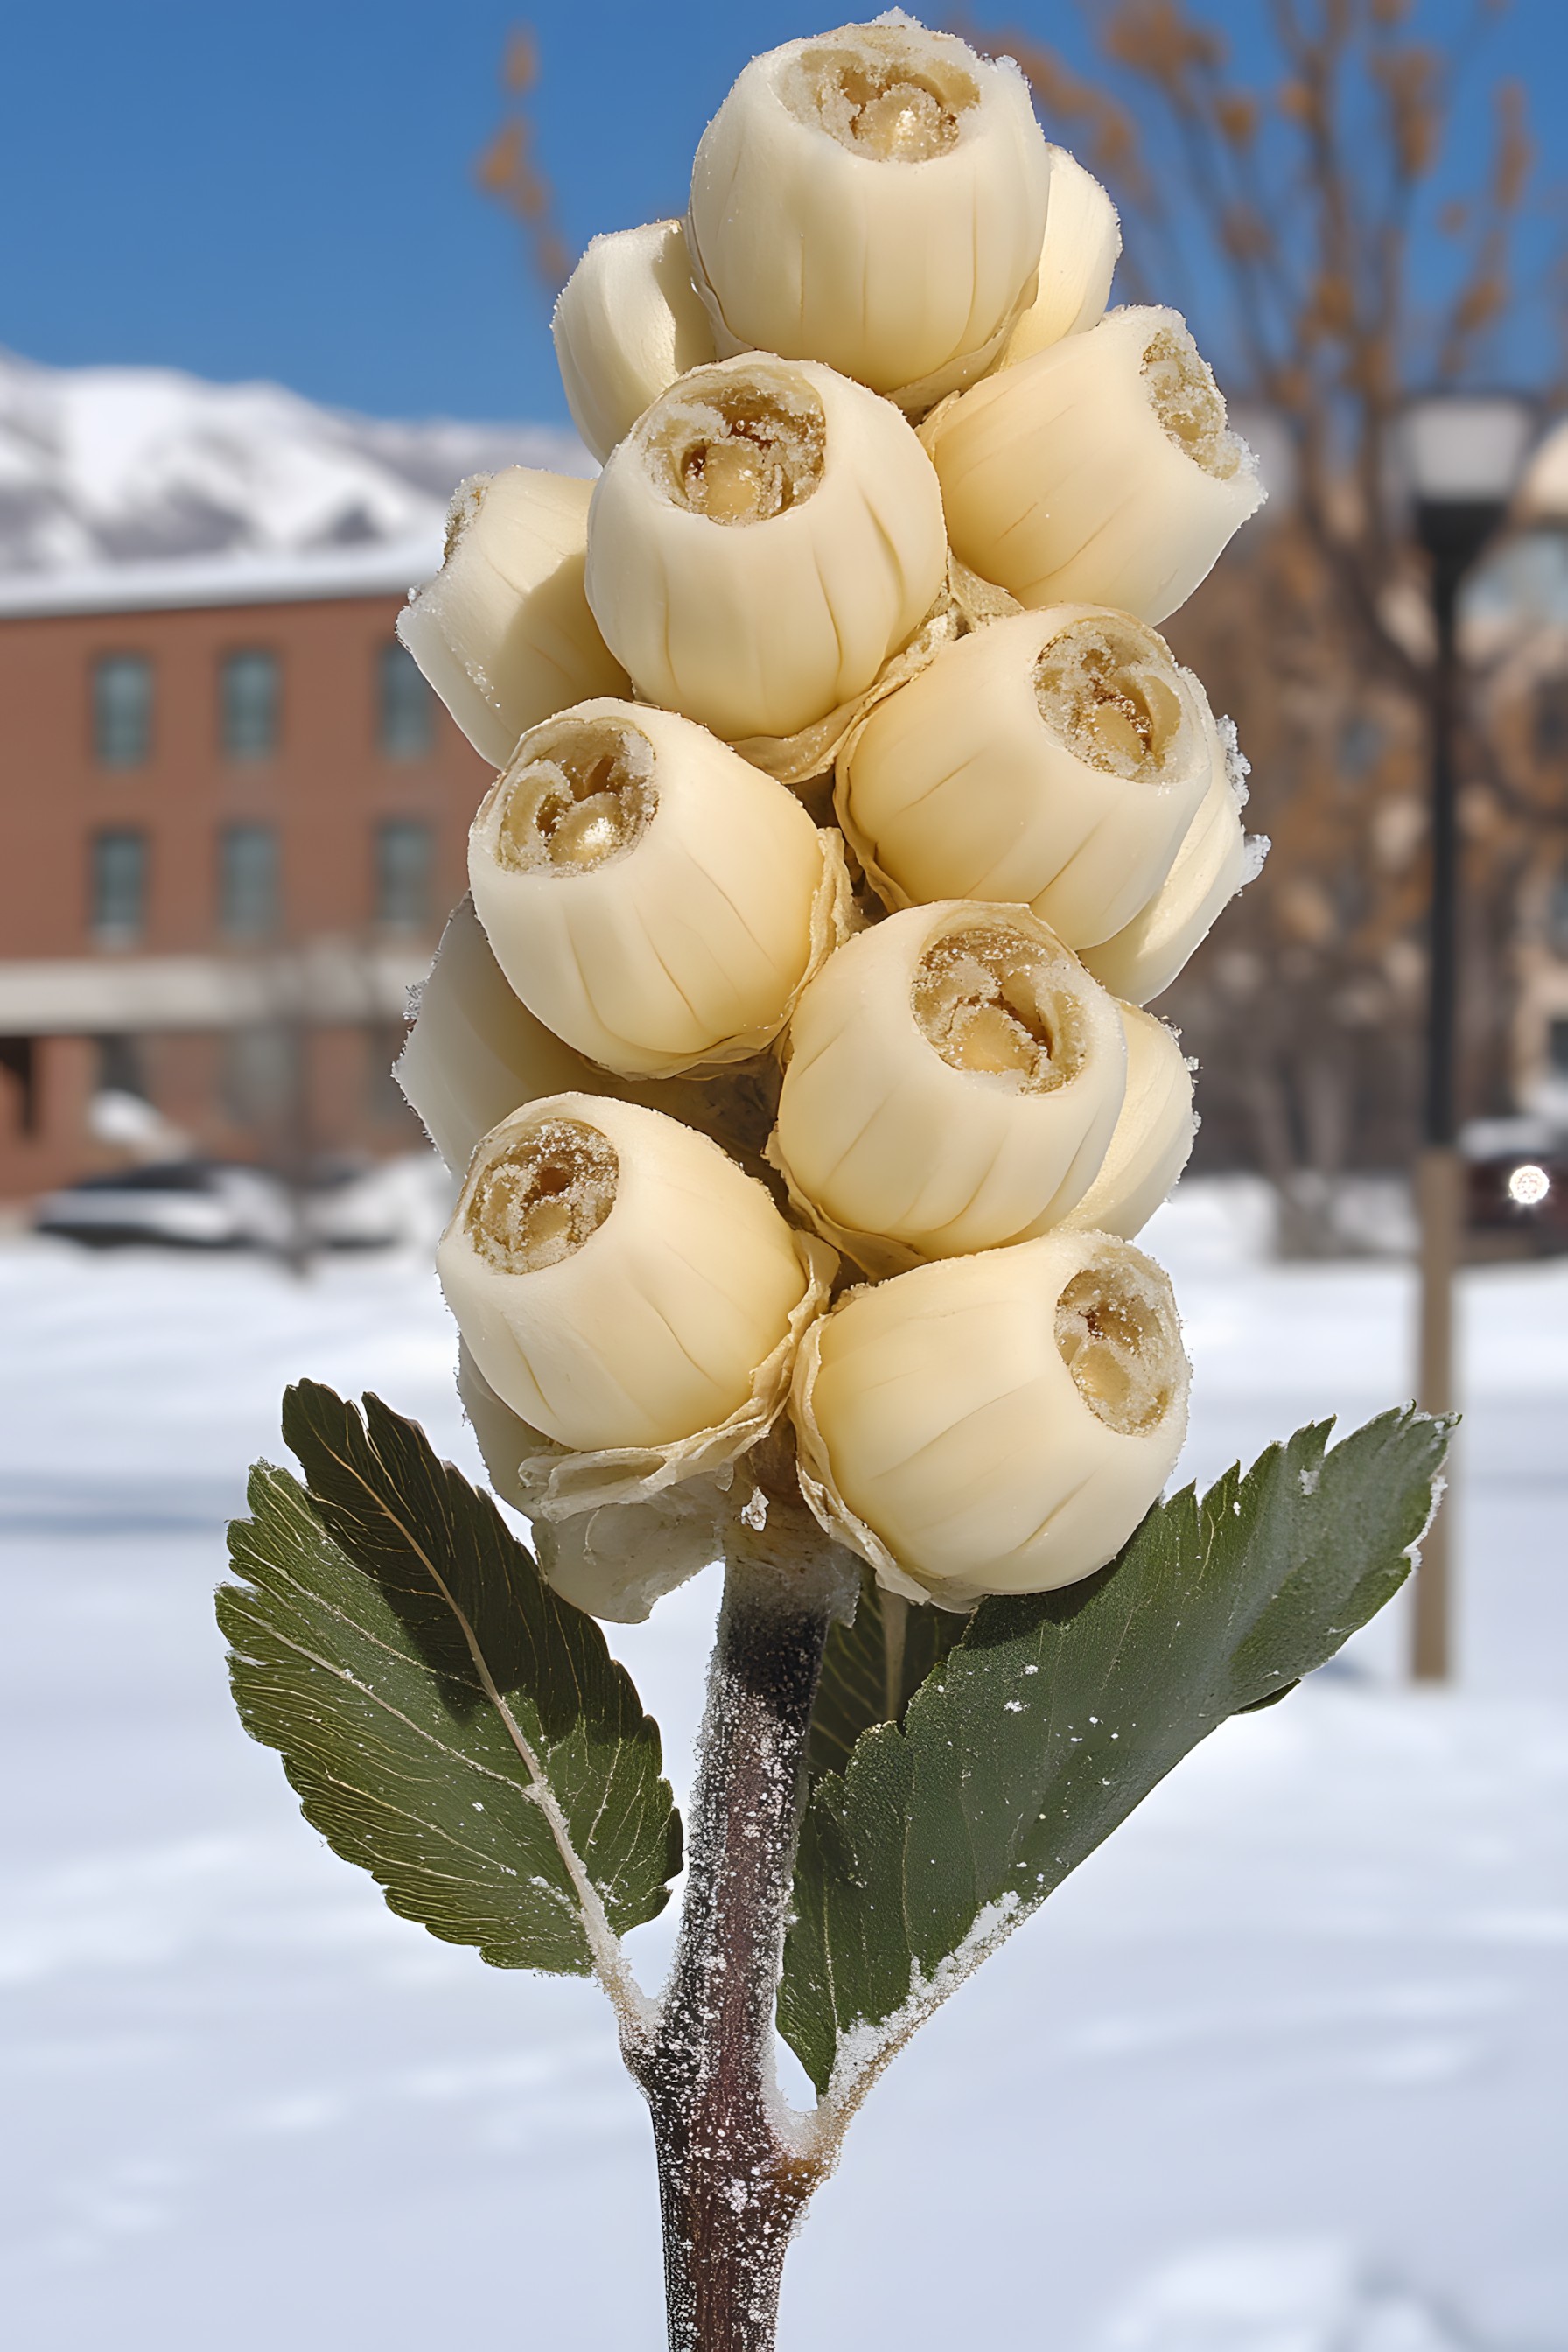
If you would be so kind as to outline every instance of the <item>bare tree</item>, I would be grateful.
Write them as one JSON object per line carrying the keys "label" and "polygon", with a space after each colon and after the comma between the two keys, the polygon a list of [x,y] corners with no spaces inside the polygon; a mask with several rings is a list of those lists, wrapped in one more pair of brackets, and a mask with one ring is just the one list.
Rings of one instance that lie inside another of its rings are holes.
{"label": "bare tree", "polygon": [[512,215],[521,226],[531,270],[549,294],[557,293],[572,269],[574,257],[557,219],[553,187],[536,157],[536,129],[528,102],[541,78],[538,45],[532,27],[522,24],[508,34],[500,76],[505,99],[504,119],[474,163],[475,179],[481,192]]}
{"label": "bare tree", "polygon": [[[1421,558],[1386,488],[1399,411],[1411,391],[1465,381],[1492,363],[1502,330],[1552,314],[1563,255],[1521,289],[1514,265],[1533,161],[1522,89],[1486,72],[1487,0],[1447,42],[1424,37],[1413,0],[1274,0],[1258,15],[1271,38],[1275,74],[1267,89],[1242,82],[1222,28],[1176,0],[1118,0],[1091,13],[1105,71],[1090,83],[1050,47],[1015,29],[963,27],[992,52],[1013,54],[1029,79],[1047,128],[1103,177],[1123,209],[1123,293],[1137,300],[1150,282],[1182,285],[1194,327],[1237,400],[1256,411],[1283,478],[1263,523],[1246,531],[1169,634],[1237,722],[1254,770],[1253,819],[1281,852],[1163,1003],[1203,1059],[1209,1160],[1250,1160],[1277,1181],[1296,1246],[1326,1243],[1331,1181],[1353,1159],[1385,1165],[1404,1160],[1414,1138],[1424,971],[1426,708],[1432,645]],[[1465,812],[1471,944],[1466,998],[1469,1103],[1488,1108],[1501,1077],[1510,891],[1538,849],[1551,795],[1508,768],[1484,729],[1472,728]],[[1455,127],[1489,110],[1489,150],[1463,195],[1453,194]],[[1545,391],[1557,362],[1544,332],[1532,372]]]}

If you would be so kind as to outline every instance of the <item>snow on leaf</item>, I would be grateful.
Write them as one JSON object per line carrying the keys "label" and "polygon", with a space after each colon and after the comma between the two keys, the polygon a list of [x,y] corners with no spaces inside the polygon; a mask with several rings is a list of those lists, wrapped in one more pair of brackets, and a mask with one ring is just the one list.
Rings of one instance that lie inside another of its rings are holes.
{"label": "snow on leaf", "polygon": [[881,1722],[859,1735],[846,1766],[816,1782],[801,1839],[779,2006],[779,2026],[817,2086],[845,2116],[913,2026],[1126,1817],[1188,1751],[1227,1717],[1270,1700],[1331,1655],[1399,1587],[1427,1520],[1448,1426],[1409,1409],[1387,1412],[1329,1451],[1330,1422],[1269,1449],[1245,1476],[1234,1467],[1199,1502],[1191,1487],[1152,1510],[1115,1562],[1090,1580],[1058,1592],[983,1601],[960,1641],[911,1701],[902,1724]]}

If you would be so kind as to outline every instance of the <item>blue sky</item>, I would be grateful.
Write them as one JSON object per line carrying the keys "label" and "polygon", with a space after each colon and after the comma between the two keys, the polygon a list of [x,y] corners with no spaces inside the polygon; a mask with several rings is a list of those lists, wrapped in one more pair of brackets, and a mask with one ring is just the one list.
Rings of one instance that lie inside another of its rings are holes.
{"label": "blue sky", "polygon": [[[679,210],[700,130],[748,53],[839,20],[820,7],[688,0],[574,6],[538,0],[271,0],[252,8],[226,0],[59,0],[48,7],[0,0],[0,63],[7,86],[0,154],[0,345],[53,365],[103,362],[174,364],[222,380],[270,376],[318,400],[387,415],[563,417],[542,296],[526,274],[514,229],[472,186],[470,163],[500,116],[499,64],[509,25],[531,14],[543,52],[539,139],[570,239]],[[1531,81],[1545,184],[1562,178],[1567,158],[1560,121],[1568,84],[1568,0],[1516,0],[1489,54]],[[1060,0],[973,0],[978,22],[1019,24],[1088,59],[1077,11]],[[1248,62],[1258,58],[1262,0],[1209,0]],[[1454,20],[1459,0],[1427,0],[1433,26]]]}

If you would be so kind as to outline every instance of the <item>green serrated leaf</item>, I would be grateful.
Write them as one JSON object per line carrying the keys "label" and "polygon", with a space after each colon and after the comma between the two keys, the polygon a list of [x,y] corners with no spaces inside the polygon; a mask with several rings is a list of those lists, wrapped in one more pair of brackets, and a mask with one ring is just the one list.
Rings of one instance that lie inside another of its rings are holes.
{"label": "green serrated leaf", "polygon": [[853,1623],[835,1622],[829,1631],[811,1727],[807,1770],[814,1780],[826,1771],[842,1772],[860,1734],[879,1721],[902,1722],[909,1704],[931,1670],[964,1633],[967,1617],[931,1607],[914,1607],[899,1596],[884,1593],[868,1574],[865,1577]]}
{"label": "green serrated leaf", "polygon": [[287,1391],[282,1427],[308,1483],[258,1463],[249,1483],[252,1519],[233,1523],[229,1553],[238,1581],[220,1587],[217,1604],[237,1707],[250,1736],[279,1751],[306,1816],[339,1854],[373,1873],[392,1908],[447,1941],[476,1945],[491,1964],[583,1975],[605,1961],[612,1937],[657,1915],[680,1863],[680,1822],[661,1770],[659,1735],[594,1621],[556,1598],[491,1501],[436,1455],[422,1430],[367,1396],[364,1417],[324,1386],[306,1381]]}
{"label": "green serrated leaf", "polygon": [[1185,1754],[1228,1716],[1255,1706],[1327,1660],[1400,1586],[1430,1510],[1447,1427],[1408,1410],[1386,1413],[1328,1452],[1329,1422],[1268,1450],[1245,1478],[1231,1470],[1198,1503],[1190,1488],[1151,1512],[1115,1563],[1091,1580],[1057,1593],[986,1601],[910,1706],[903,1728],[884,1723],[860,1735],[843,1776],[830,1772],[814,1789],[801,1840],[779,2005],[780,2028],[821,2091],[849,2036],[856,2068],[875,2067],[915,2021],[1087,1856]]}

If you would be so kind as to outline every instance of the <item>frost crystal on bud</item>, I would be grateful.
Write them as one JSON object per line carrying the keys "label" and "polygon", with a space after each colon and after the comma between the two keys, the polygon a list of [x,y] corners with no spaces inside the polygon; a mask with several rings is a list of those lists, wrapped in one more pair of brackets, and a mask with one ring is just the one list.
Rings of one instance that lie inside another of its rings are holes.
{"label": "frost crystal on bud", "polygon": [[587,596],[601,630],[646,698],[694,718],[729,740],[793,734],[861,694],[926,615],[944,583],[946,550],[937,477],[911,429],[891,405],[825,367],[752,355],[689,373],[652,406],[611,456],[595,492],[588,530]]}
{"label": "frost crystal on bud", "polygon": [[1054,145],[1047,148],[1050,168],[1046,230],[1035,299],[1018,320],[1006,342],[1000,364],[1010,367],[1071,334],[1086,331],[1100,320],[1105,310],[1122,241],[1119,216],[1107,191],[1067,150]]}
{"label": "frost crystal on bud", "polygon": [[1169,1195],[1191,1154],[1196,1129],[1193,1075],[1176,1035],[1163,1021],[1130,1003],[1121,1005],[1127,1043],[1127,1086],[1123,1107],[1100,1170],[1090,1188],[1061,1221],[1065,1225],[1133,1238]]}
{"label": "frost crystal on bud", "polygon": [[1015,67],[984,59],[955,37],[887,19],[794,42],[751,61],[706,131],[695,157],[689,223],[695,269],[724,350],[763,349],[820,361],[918,409],[971,379],[994,360],[1033,280],[1047,225],[1047,154],[1024,82]]}
{"label": "frost crystal on bud", "polygon": [[536,1103],[496,1128],[479,1147],[437,1259],[441,1286],[479,1370],[499,1399],[532,1429],[569,1448],[668,1446],[723,1423],[748,1402],[756,1371],[780,1347],[808,1284],[801,1255],[766,1191],[707,1139],[652,1109],[581,1094],[564,1094]]}
{"label": "frost crystal on bud", "polygon": [[469,836],[469,872],[475,907],[501,970],[531,1012],[584,1055],[626,1076],[658,1076],[757,1053],[778,1033],[805,977],[837,940],[843,864],[835,835],[818,832],[798,800],[690,720],[649,707],[608,700],[584,704],[530,732],[480,807]]}
{"label": "frost crystal on bud", "polygon": [[1111,1139],[1125,1087],[1125,1044],[1116,1007],[1048,929],[1021,906],[998,908],[956,902],[898,914],[840,949],[804,992],[791,1024],[790,1055],[770,1152],[800,1203],[828,1238],[872,1272],[1013,1242],[1053,1224],[1091,1183]]}
{"label": "frost crystal on bud", "polygon": [[1201,689],[1152,630],[1125,614],[1093,607],[1068,606],[998,621],[942,649],[923,671],[873,709],[840,761],[839,806],[846,831],[882,893],[895,905],[954,897],[1026,903],[1075,950],[1110,936],[1131,919],[1162,882],[1206,790],[1216,753]]}
{"label": "frost crystal on bud", "polygon": [[1016,1247],[922,1267],[849,1297],[809,1335],[796,1368],[793,1409],[801,1443],[803,1490],[825,1527],[871,1561],[886,1582],[961,1606],[984,1593],[1047,1591],[1079,1580],[1111,1559],[1159,1495],[1184,1439],[1189,1374],[1169,1278],[1143,1253],[1107,1234],[1058,1231]]}
{"label": "frost crystal on bud", "polygon": [[398,635],[475,749],[493,766],[503,766],[521,733],[563,706],[591,696],[624,692],[627,677],[599,634],[584,592],[587,519],[593,484],[515,466],[491,477],[476,477],[460,486],[449,509],[445,562],[439,573],[416,593],[398,619]]}
{"label": "frost crystal on bud", "polygon": [[1241,823],[1241,779],[1247,771],[1235,749],[1234,729],[1215,727],[1209,719],[1215,755],[1210,782],[1166,877],[1148,902],[1117,934],[1084,950],[1084,961],[1112,994],[1138,1006],[1146,1003],[1172,983],[1208,933],[1223,908],[1258,870],[1268,844],[1246,837]]}
{"label": "frost crystal on bud", "polygon": [[584,443],[601,462],[650,404],[680,375],[715,356],[711,326],[692,282],[684,228],[679,221],[665,221],[594,238],[560,295],[552,324],[568,408]]}
{"label": "frost crystal on bud", "polygon": [[929,428],[954,551],[964,563],[1032,608],[1079,599],[1121,608],[1155,625],[1185,601],[1264,496],[1253,455],[1227,425],[1225,402],[1177,312],[1136,307],[1113,311],[1088,332],[1068,337],[963,393]]}

